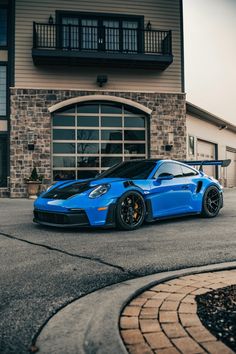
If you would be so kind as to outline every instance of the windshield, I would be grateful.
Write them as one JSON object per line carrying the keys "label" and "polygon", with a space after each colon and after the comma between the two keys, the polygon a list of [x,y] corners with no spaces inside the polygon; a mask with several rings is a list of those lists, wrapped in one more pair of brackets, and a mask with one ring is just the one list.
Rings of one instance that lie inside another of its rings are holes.
{"label": "windshield", "polygon": [[152,161],[146,161],[144,160],[140,161],[134,160],[136,161],[127,161],[115,166],[108,170],[104,172],[99,176],[98,175],[98,179],[103,178],[121,178],[140,179],[147,179],[150,174],[156,165],[156,162]]}

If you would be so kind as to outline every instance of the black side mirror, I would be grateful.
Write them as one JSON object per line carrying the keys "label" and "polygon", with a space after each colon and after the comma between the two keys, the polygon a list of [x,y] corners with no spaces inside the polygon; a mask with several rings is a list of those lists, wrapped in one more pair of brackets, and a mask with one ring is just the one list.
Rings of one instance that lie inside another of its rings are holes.
{"label": "black side mirror", "polygon": [[163,174],[165,173],[161,174],[161,175],[157,177],[157,181],[168,180],[170,180],[174,178],[174,175],[170,174]]}

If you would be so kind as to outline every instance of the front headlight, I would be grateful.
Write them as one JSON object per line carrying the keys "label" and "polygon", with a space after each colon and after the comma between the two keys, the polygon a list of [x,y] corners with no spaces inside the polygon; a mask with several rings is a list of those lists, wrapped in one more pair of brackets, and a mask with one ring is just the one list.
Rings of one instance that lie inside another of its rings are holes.
{"label": "front headlight", "polygon": [[110,185],[108,184],[105,184],[97,186],[94,190],[90,192],[89,197],[89,198],[93,198],[93,199],[101,196],[102,195],[103,195],[108,192],[109,188],[110,190]]}

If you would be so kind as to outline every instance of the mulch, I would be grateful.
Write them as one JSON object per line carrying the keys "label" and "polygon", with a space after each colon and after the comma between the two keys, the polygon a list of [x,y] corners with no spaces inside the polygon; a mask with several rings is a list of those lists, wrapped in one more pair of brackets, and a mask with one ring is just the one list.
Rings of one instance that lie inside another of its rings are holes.
{"label": "mulch", "polygon": [[196,297],[197,305],[197,313],[203,325],[216,337],[223,342],[234,351],[236,352],[236,285],[232,285],[224,288],[218,289]]}

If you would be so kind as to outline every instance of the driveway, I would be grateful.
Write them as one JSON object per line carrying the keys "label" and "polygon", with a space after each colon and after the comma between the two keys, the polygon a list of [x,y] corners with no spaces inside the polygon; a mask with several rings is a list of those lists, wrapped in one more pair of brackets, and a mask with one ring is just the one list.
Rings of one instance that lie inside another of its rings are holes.
{"label": "driveway", "polygon": [[204,219],[197,217],[188,217],[145,225],[141,229],[131,232],[111,230],[91,230],[87,229],[63,230],[39,226],[32,223],[32,202],[28,200],[20,200],[0,199],[0,319],[0,353],[27,353],[32,341],[46,321],[62,307],[74,300],[104,286],[129,279],[163,271],[179,269],[188,267],[236,260],[236,189],[225,190],[225,206],[218,217],[214,219]]}

